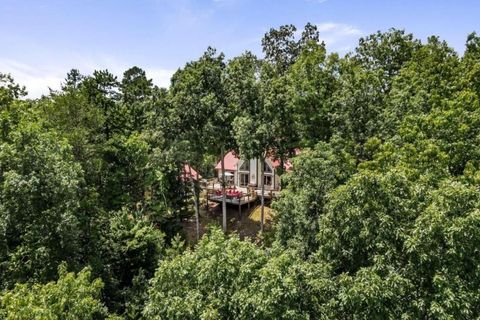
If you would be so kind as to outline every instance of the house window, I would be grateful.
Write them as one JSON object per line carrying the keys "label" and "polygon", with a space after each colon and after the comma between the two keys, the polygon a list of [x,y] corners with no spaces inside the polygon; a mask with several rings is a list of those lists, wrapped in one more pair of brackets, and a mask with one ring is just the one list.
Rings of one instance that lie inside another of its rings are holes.
{"label": "house window", "polygon": [[267,186],[272,186],[272,182],[273,180],[271,175],[265,175],[264,178],[264,185]]}
{"label": "house window", "polygon": [[265,163],[264,161],[264,172],[267,173],[272,173],[272,169],[271,168],[266,161]]}
{"label": "house window", "polygon": [[249,171],[250,169],[249,161],[247,160],[246,162],[245,160],[239,169],[239,171]]}
{"label": "house window", "polygon": [[240,186],[244,187],[248,186],[249,182],[249,174],[247,173],[240,173],[239,176],[239,181],[240,179],[239,184]]}

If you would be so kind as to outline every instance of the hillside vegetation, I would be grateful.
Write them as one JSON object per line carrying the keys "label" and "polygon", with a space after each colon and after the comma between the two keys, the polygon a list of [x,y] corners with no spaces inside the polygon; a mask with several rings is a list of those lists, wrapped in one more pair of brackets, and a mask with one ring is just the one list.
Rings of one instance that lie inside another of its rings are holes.
{"label": "hillside vegetation", "polygon": [[[24,98],[26,90],[7,74],[0,74],[0,318],[5,319],[477,319],[480,315],[480,38],[474,33],[468,35],[462,56],[435,35],[422,42],[403,30],[392,29],[361,38],[355,50],[344,56],[327,52],[314,25],[308,24],[302,31],[289,24],[265,33],[262,58],[248,52],[228,60],[210,47],[199,59],[189,62],[175,73],[168,90],[156,87],[140,67],[129,68],[119,80],[107,70],[99,70],[88,76],[71,69],[60,89],[36,100]],[[293,169],[282,174],[282,195],[271,204],[272,227],[252,239],[241,240],[232,229],[226,234],[214,225],[193,247],[185,246],[181,221],[199,212],[199,181],[185,179],[184,165],[189,164],[207,178],[213,175],[213,166],[228,149],[246,158],[272,157],[282,162],[292,158]],[[302,152],[292,157],[296,147]]]}

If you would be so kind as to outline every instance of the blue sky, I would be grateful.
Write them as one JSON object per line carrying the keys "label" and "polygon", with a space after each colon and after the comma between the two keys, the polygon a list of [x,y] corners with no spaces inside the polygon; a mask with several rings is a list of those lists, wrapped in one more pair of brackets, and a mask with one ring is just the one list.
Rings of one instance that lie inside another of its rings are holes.
{"label": "blue sky", "polygon": [[308,22],[317,24],[329,50],[344,53],[354,48],[359,37],[392,27],[403,28],[424,41],[428,35],[438,35],[462,54],[467,33],[474,31],[480,32],[480,1],[469,0],[250,0],[27,0],[0,0],[0,72],[11,73],[19,83],[25,84],[32,98],[48,92],[48,87],[57,88],[69,69],[77,68],[86,75],[96,69],[108,69],[120,76],[124,70],[134,65],[144,68],[155,83],[161,86],[168,86],[170,75],[188,61],[195,59],[210,45],[225,53],[230,58],[248,49],[261,56],[260,42],[263,35],[269,28],[291,23],[301,28]]}

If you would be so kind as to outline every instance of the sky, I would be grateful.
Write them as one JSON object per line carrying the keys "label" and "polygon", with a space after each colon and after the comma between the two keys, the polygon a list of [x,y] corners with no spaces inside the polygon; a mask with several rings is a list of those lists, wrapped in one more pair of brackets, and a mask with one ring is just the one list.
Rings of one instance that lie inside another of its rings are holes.
{"label": "sky", "polygon": [[124,71],[133,66],[138,66],[146,70],[148,76],[159,86],[168,87],[171,75],[189,61],[198,59],[209,45],[225,53],[227,60],[248,50],[262,57],[261,40],[267,30],[286,24],[294,24],[300,29],[308,22],[316,24],[329,51],[344,54],[354,49],[360,38],[380,30],[385,31],[392,27],[407,30],[423,41],[430,35],[438,35],[462,55],[467,35],[473,31],[480,33],[480,1],[475,0],[205,0],[0,0],[0,72],[9,73],[20,83],[26,86],[31,99],[48,93],[48,88],[58,89],[69,69],[75,68],[88,75],[97,69],[108,69],[120,78]]}

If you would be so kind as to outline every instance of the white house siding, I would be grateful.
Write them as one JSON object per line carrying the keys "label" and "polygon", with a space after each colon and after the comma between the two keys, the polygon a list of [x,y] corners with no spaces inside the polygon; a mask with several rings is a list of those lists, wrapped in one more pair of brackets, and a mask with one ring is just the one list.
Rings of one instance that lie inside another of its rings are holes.
{"label": "white house siding", "polygon": [[[261,161],[258,159],[249,159],[249,168],[248,172],[249,176],[249,185],[253,185],[260,189],[262,181],[260,180],[261,174]],[[241,174],[248,173],[244,170],[239,170],[245,161],[240,159],[236,165],[236,169],[233,173],[234,186],[240,187],[241,178]],[[278,190],[280,185],[280,177],[277,175],[272,163],[268,158],[266,161],[268,165],[272,168],[272,183],[273,189]],[[218,172],[218,177],[221,178],[221,171]],[[270,189],[270,187],[266,187],[266,191]]]}
{"label": "white house siding", "polygon": [[257,185],[258,174],[256,174],[257,168],[257,159],[250,159],[250,184],[255,185]]}

